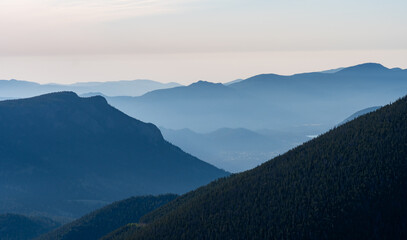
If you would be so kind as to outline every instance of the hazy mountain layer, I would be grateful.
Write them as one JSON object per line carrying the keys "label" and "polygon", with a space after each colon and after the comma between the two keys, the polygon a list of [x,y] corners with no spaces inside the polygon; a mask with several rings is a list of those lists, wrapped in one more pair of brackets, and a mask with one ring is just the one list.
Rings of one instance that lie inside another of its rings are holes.
{"label": "hazy mountain layer", "polygon": [[[198,133],[188,129],[174,130],[161,128],[161,132],[166,140],[180,147],[185,151],[207,162],[230,172],[239,172],[251,169],[278,155],[280,155],[297,146],[316,137],[322,133],[319,126],[303,126],[284,131],[265,129],[254,131],[242,128],[237,129],[227,128],[222,128],[209,133]],[[363,115],[376,110],[381,107],[371,107],[359,111],[353,114],[340,123],[340,125],[355,119]]]}
{"label": "hazy mountain layer", "polygon": [[60,91],[73,91],[79,94],[84,94],[90,92],[98,92],[110,96],[139,96],[153,90],[169,88],[175,87],[180,85],[176,83],[164,83],[148,80],[115,81],[109,82],[88,82],[65,85],[61,84],[40,84],[26,81],[10,80],[0,80],[0,97],[13,98],[22,98],[31,97],[43,94]]}
{"label": "hazy mountain layer", "polygon": [[310,129],[306,132],[290,132],[267,130],[267,129],[255,131],[241,128],[237,129],[225,128],[219,129],[213,132],[203,134],[187,129],[177,130],[173,130],[161,128],[161,132],[166,140],[180,147],[185,151],[201,159],[222,169],[232,172],[239,172],[253,168],[273,157],[283,153],[296,146],[312,138],[308,137],[319,133],[318,131]]}
{"label": "hazy mountain layer", "polygon": [[389,103],[404,95],[407,90],[407,70],[395,69],[388,69],[379,64],[370,63],[342,69],[327,73],[316,72],[284,76],[273,74],[262,74],[226,86],[202,81],[187,86],[153,91],[139,97],[131,98],[107,98],[109,103],[130,115],[147,122],[151,122],[161,127],[172,129],[180,129],[187,128],[199,132],[208,132],[223,128],[269,129],[289,130],[301,126],[319,125],[321,129],[321,133],[336,125],[340,119],[344,119],[358,110],[373,106],[381,106]]}

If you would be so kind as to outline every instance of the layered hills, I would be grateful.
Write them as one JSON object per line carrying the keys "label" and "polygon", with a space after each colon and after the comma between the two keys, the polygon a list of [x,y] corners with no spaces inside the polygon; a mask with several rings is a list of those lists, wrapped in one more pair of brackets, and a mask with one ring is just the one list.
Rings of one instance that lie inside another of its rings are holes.
{"label": "layered hills", "polygon": [[85,94],[91,92],[98,92],[110,96],[139,96],[153,90],[169,88],[180,86],[178,83],[162,83],[150,80],[128,80],[104,82],[85,82],[70,84],[42,84],[26,81],[12,79],[10,80],[0,80],[0,97],[11,98],[25,98],[53,92],[64,91],[73,91],[79,94]]}
{"label": "layered hills", "polygon": [[[187,128],[199,132],[210,132],[224,127],[233,128],[245,128],[251,130],[266,129],[285,130],[300,126],[320,125],[321,133],[328,130],[337,124],[339,120],[344,119],[353,113],[362,109],[373,106],[382,106],[391,102],[404,95],[407,90],[407,70],[398,69],[390,69],[375,63],[367,63],[326,73],[322,72],[304,73],[287,76],[272,74],[261,74],[231,84],[225,85],[200,81],[190,85],[167,89],[156,90],[139,97],[129,98],[107,98],[109,103],[128,114],[144,121],[151,122],[160,127],[171,129],[180,129]],[[165,113],[165,118],[161,116]]]}

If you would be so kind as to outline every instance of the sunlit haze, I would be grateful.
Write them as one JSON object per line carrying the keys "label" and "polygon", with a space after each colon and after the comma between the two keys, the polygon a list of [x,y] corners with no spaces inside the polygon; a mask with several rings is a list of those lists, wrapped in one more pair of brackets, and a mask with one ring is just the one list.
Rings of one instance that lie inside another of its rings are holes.
{"label": "sunlit haze", "polygon": [[128,79],[150,79],[163,82],[177,82],[186,84],[200,80],[225,82],[262,73],[290,74],[348,66],[365,62],[378,62],[388,67],[407,68],[407,33],[404,29],[407,22],[407,2],[399,0],[389,1],[374,1],[356,0],[332,1],[312,0],[308,1],[224,0],[85,0],[1,0],[0,5],[0,79],[17,79],[42,82],[68,83],[86,81],[110,81]]}

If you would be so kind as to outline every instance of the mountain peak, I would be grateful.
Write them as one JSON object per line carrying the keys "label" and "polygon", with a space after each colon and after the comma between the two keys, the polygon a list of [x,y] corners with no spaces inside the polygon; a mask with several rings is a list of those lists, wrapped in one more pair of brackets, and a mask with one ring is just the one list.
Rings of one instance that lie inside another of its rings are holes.
{"label": "mountain peak", "polygon": [[378,63],[363,63],[365,64],[361,64],[350,67],[345,68],[337,72],[340,73],[350,73],[359,72],[363,73],[368,72],[373,72],[384,71],[389,70],[389,69]]}
{"label": "mountain peak", "polygon": [[86,100],[101,104],[108,104],[105,98],[101,96],[98,95],[86,97],[79,97],[75,92],[69,91],[63,91],[59,92],[55,92],[42,95],[33,98],[41,99],[54,100],[69,102],[76,102],[76,101],[85,99]]}
{"label": "mountain peak", "polygon": [[191,87],[205,87],[218,86],[222,86],[224,85],[220,83],[216,83],[200,80],[197,82],[193,83],[188,86]]}
{"label": "mountain peak", "polygon": [[38,96],[38,97],[45,98],[53,97],[53,98],[70,99],[75,99],[80,97],[74,92],[70,91],[60,91],[62,92],[57,92],[49,93]]}

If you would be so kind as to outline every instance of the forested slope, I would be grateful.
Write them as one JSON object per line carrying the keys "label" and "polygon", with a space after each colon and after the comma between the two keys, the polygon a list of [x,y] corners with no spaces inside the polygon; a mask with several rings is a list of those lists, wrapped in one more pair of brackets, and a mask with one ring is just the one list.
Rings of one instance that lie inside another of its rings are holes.
{"label": "forested slope", "polygon": [[140,217],[157,208],[171,201],[177,197],[177,195],[171,194],[166,195],[135,197],[113,203],[105,207],[88,214],[81,218],[65,225],[37,239],[40,240],[85,240],[97,239],[126,224],[138,222]]}
{"label": "forested slope", "polygon": [[142,218],[140,228],[132,235],[131,239],[327,239],[407,239],[407,97],[398,101],[340,126],[252,170],[215,181],[208,185],[186,194]]}
{"label": "forested slope", "polygon": [[49,231],[58,227],[60,223],[55,221],[48,218],[42,217],[26,216],[15,214],[0,214],[0,240],[24,240],[31,239]]}

